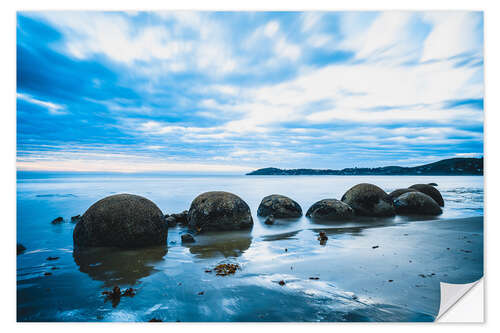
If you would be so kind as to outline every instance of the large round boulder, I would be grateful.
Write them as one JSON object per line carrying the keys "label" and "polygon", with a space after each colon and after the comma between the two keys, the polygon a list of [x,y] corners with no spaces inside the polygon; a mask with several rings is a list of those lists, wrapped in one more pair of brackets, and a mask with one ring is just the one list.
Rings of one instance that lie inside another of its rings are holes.
{"label": "large round boulder", "polygon": [[397,189],[388,194],[393,200],[400,196],[401,195],[405,193],[414,192],[419,192],[415,189],[407,188],[400,188],[402,189]]}
{"label": "large round boulder", "polygon": [[403,194],[397,198],[394,202],[395,209],[398,214],[405,214],[438,215],[442,213],[442,210],[438,204],[434,199],[424,193],[418,192],[408,192]]}
{"label": "large round boulder", "polygon": [[195,198],[191,204],[188,214],[188,226],[200,232],[204,231],[219,230],[234,230],[247,229],[253,227],[253,221],[249,207],[246,202],[234,194],[221,191],[213,191],[204,193]]}
{"label": "large round boulder", "polygon": [[395,216],[395,210],[393,205],[393,201],[387,193],[377,186],[372,184],[363,183],[354,186],[351,188],[342,196],[341,201],[342,201],[352,207],[355,213],[362,216],[385,217]]}
{"label": "large round boulder", "polygon": [[435,200],[439,205],[439,206],[444,207],[444,201],[440,191],[433,186],[426,184],[416,184],[409,187],[425,194],[426,194]]}
{"label": "large round boulder", "polygon": [[258,208],[257,215],[265,217],[271,215],[272,215],[276,218],[291,218],[298,217],[302,216],[302,210],[299,204],[295,201],[288,197],[282,195],[274,194],[263,198]]}
{"label": "large round boulder", "polygon": [[92,246],[131,248],[165,244],[168,232],[168,227],[161,211],[152,201],[140,196],[128,194],[117,194],[102,199],[93,204],[83,215],[74,227],[73,238],[75,247],[88,247]]}
{"label": "large round boulder", "polygon": [[329,220],[334,221],[339,220],[343,220],[351,218],[354,216],[354,210],[347,204],[341,201],[334,199],[323,199],[313,204],[307,211],[306,216],[314,219],[323,220]]}

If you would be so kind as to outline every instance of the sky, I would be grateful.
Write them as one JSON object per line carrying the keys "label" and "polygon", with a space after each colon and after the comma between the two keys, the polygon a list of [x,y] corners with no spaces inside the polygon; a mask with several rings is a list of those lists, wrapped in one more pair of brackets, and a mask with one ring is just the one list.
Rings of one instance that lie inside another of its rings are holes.
{"label": "sky", "polygon": [[413,166],[453,157],[479,157],[483,155],[483,16],[481,12],[192,12],[141,12],[31,11],[17,14],[17,169],[31,171],[132,172],[202,172],[241,173],[264,167],[341,169],[346,167]]}

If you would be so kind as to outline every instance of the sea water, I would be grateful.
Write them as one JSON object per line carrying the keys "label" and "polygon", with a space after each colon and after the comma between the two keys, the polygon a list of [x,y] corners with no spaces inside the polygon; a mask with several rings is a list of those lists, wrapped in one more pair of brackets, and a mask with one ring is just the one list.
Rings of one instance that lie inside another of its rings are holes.
{"label": "sea water", "polygon": [[[432,321],[439,309],[439,282],[465,283],[477,280],[483,273],[482,230],[483,200],[483,176],[319,176],[151,175],[19,173],[17,183],[17,241],[28,249],[17,257],[17,313],[19,321],[147,321],[154,318],[167,321]],[[251,230],[197,235],[194,244],[181,244],[180,235],[187,230],[180,227],[170,228],[166,246],[124,251],[99,250],[82,256],[73,252],[71,216],[83,214],[88,207],[101,198],[118,193],[130,193],[150,198],[165,214],[178,213],[189,208],[191,201],[205,191],[227,191],[236,194],[248,203],[255,223]],[[304,212],[316,201],[328,198],[339,199],[352,186],[366,182],[376,184],[388,192],[414,184],[436,182],[446,203],[441,216],[431,218],[420,216],[383,219],[356,219],[352,221],[332,224],[320,224],[307,218],[280,220],[274,225],[267,225],[255,214],[262,197],[272,194],[281,194],[291,197],[300,204]],[[122,297],[118,304],[111,304],[102,293],[116,285],[122,288],[132,287],[138,291],[135,297]],[[216,276],[211,270],[219,263],[237,263],[241,268],[233,276]],[[321,246],[317,239],[318,231],[326,231],[330,240]],[[57,225],[49,222],[61,215],[67,222]]]}

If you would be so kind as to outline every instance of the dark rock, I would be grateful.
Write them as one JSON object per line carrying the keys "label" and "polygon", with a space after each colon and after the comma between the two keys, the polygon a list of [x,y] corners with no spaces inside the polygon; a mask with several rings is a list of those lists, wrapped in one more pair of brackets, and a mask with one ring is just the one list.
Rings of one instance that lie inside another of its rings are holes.
{"label": "dark rock", "polygon": [[134,297],[136,294],[135,289],[131,288],[126,289],[123,293],[122,293],[120,288],[118,286],[114,286],[114,288],[110,291],[103,291],[102,294],[106,296],[105,303],[107,300],[111,300],[113,308],[114,307],[115,307],[119,304],[121,297]]}
{"label": "dark rock", "polygon": [[365,216],[384,217],[390,217],[395,215],[395,210],[393,205],[393,201],[387,193],[377,186],[372,184],[363,183],[354,186],[344,194],[341,200],[352,208],[357,215]]}
{"label": "dark rock", "polygon": [[442,210],[436,202],[429,196],[423,193],[419,192],[409,192],[403,194],[397,198],[394,202],[395,207],[397,214],[411,214],[434,215],[438,215],[442,213]]}
{"label": "dark rock", "polygon": [[77,216],[72,216],[71,219],[71,223],[76,223],[80,221],[81,217],[81,215],[75,215]]}
{"label": "dark rock", "polygon": [[435,183],[431,182],[433,183],[429,183],[426,185],[435,186],[439,186],[437,185],[439,184]]}
{"label": "dark rock", "polygon": [[163,322],[161,319],[153,318],[148,321],[150,322]]}
{"label": "dark rock", "polygon": [[19,255],[23,253],[24,253],[24,252],[26,249],[27,248],[23,245],[19,243],[17,243],[17,255]]}
{"label": "dark rock", "polygon": [[64,219],[62,217],[58,217],[51,221],[52,224],[59,224],[64,222]]}
{"label": "dark rock", "polygon": [[407,188],[400,188],[402,189],[397,189],[393,191],[388,195],[394,200],[401,195],[405,193],[412,192],[419,192],[415,189]]}
{"label": "dark rock", "polygon": [[58,257],[54,257],[50,256],[45,259],[48,261],[52,261],[57,260],[60,258]]}
{"label": "dark rock", "polygon": [[168,231],[168,227],[164,220],[164,217],[161,211],[152,201],[140,196],[128,194],[119,194],[110,196],[100,200],[92,205],[84,214],[81,219],[76,225],[74,229],[73,236],[74,243],[76,247],[83,247],[96,246],[129,248],[142,247],[150,245],[161,245],[166,242]]}
{"label": "dark rock", "polygon": [[286,284],[284,280],[281,280],[277,283],[281,286],[284,286]]}
{"label": "dark rock", "polygon": [[181,237],[182,243],[194,243],[195,241],[194,237],[190,234],[186,233],[187,234],[182,234]]}
{"label": "dark rock", "polygon": [[44,275],[45,276],[50,276],[53,274],[49,272],[45,272]]}
{"label": "dark rock", "polygon": [[175,217],[166,215],[166,219],[165,220],[169,228],[170,227],[175,227],[177,225],[177,221]]}
{"label": "dark rock", "polygon": [[328,237],[324,231],[320,231],[319,233],[318,240],[320,241],[320,245],[325,245],[328,239]]}
{"label": "dark rock", "polygon": [[232,230],[249,229],[254,225],[249,206],[239,197],[231,193],[218,191],[204,193],[195,198],[192,203],[188,213],[188,224],[190,228],[200,232],[214,230]]}
{"label": "dark rock", "polygon": [[341,201],[334,199],[323,199],[313,204],[307,211],[306,216],[314,219],[327,220],[339,220],[348,219],[354,216],[354,210],[347,204]]}
{"label": "dark rock", "polygon": [[302,210],[299,204],[290,198],[282,195],[274,194],[263,198],[258,208],[257,215],[262,216],[267,216],[272,215],[276,218],[289,218],[298,217],[302,216]]}
{"label": "dark rock", "polygon": [[269,215],[266,219],[264,223],[268,225],[273,225],[275,221],[275,220],[273,215]]}
{"label": "dark rock", "polygon": [[183,225],[187,225],[188,221],[187,217],[188,215],[188,211],[186,210],[182,212],[177,214],[172,214],[169,216],[174,217],[177,223]]}
{"label": "dark rock", "polygon": [[425,184],[416,184],[409,187],[425,194],[429,196],[437,202],[439,206],[444,207],[444,201],[442,196],[439,190],[438,190],[433,186]]}

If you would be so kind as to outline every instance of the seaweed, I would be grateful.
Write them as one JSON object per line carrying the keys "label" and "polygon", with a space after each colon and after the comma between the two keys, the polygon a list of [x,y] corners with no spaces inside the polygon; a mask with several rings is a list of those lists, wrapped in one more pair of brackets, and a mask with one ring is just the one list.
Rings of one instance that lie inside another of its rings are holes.
{"label": "seaweed", "polygon": [[104,291],[103,290],[102,295],[106,295],[105,302],[109,300],[111,301],[113,307],[115,307],[119,304],[121,297],[132,297],[136,295],[136,290],[132,288],[128,288],[122,293],[121,288],[117,286],[113,286],[115,287],[110,291]]}
{"label": "seaweed", "polygon": [[238,264],[230,264],[224,263],[226,264],[221,264],[217,265],[214,269],[216,273],[217,276],[224,276],[236,273],[237,270],[241,268],[240,267]]}

